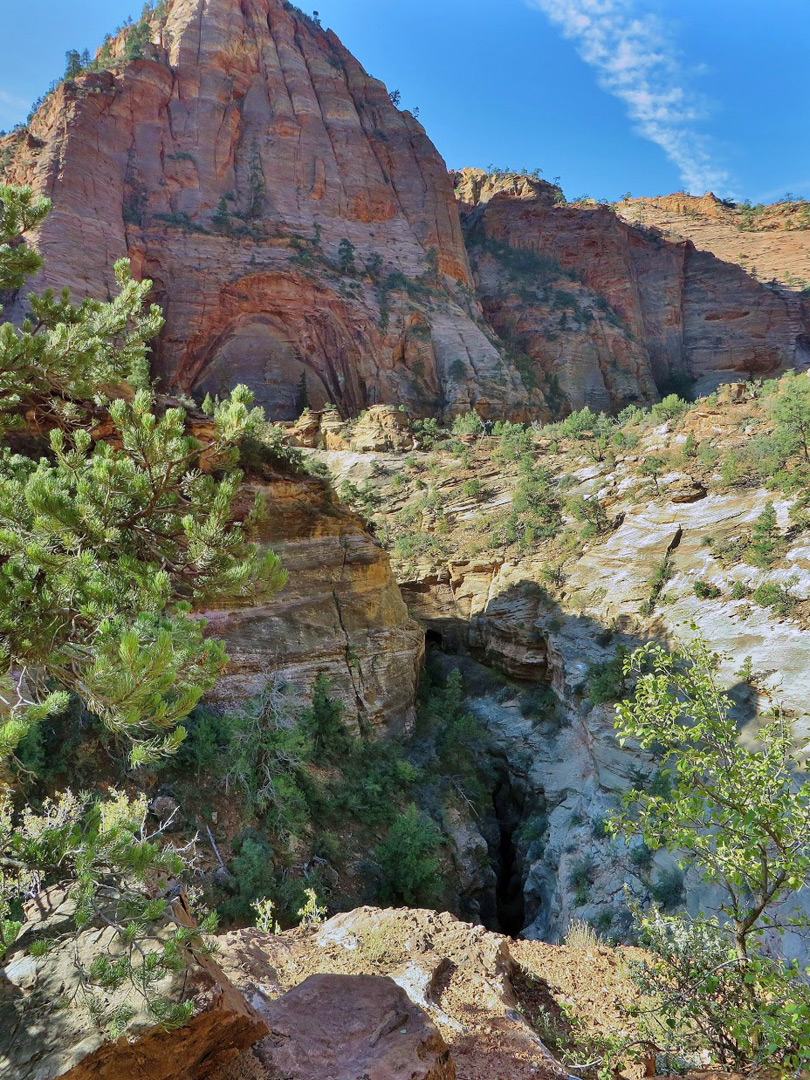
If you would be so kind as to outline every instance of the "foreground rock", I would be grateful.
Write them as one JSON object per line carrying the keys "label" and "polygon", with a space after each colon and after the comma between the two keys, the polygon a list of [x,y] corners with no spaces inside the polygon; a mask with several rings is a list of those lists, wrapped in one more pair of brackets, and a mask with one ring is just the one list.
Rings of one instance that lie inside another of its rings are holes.
{"label": "foreground rock", "polygon": [[[460,921],[450,914],[423,910],[362,908],[336,916],[321,926],[272,936],[250,928],[221,936],[219,959],[225,970],[267,1022],[272,1034],[218,1076],[215,1080],[263,1080],[281,1075],[299,1080],[355,1080],[365,1073],[331,1066],[333,1050],[327,1053],[320,1071],[309,1072],[294,1060],[296,1050],[307,1063],[320,1041],[332,1039],[336,1048],[345,1048],[346,1060],[358,1062],[367,1051],[370,1033],[382,1048],[403,1041],[407,1054],[401,1064],[396,1057],[369,1058],[368,1075],[375,1080],[398,1080],[402,1077],[471,1080],[531,1080],[563,1080],[567,1071],[553,1058],[531,1026],[537,1015],[537,1002],[526,990],[526,972],[542,982],[547,947],[538,943],[511,943],[504,937]],[[619,1027],[618,1013],[606,1001],[620,999],[624,988],[616,977],[606,995],[601,995],[602,1023]],[[421,1041],[435,1027],[449,1048],[452,1065],[435,1034]],[[389,1034],[396,1013],[409,1019]],[[353,994],[346,976],[358,980]],[[589,963],[600,965],[603,958],[594,956]],[[414,1072],[402,1071],[409,1061]]]}
{"label": "foreground rock", "polygon": [[[183,972],[164,978],[151,992],[174,1003],[193,1001],[193,1017],[179,1030],[166,1031],[156,1026],[135,986],[128,982],[117,990],[104,990],[100,997],[108,1017],[122,1009],[131,1014],[124,1036],[111,1040],[93,1020],[86,1001],[77,960],[85,970],[103,954],[114,962],[126,954],[117,932],[102,921],[90,925],[77,937],[54,942],[45,957],[34,959],[27,951],[33,937],[55,939],[65,930],[73,904],[57,886],[27,904],[28,926],[4,961],[4,979],[0,987],[0,1076],[15,1080],[172,1080],[202,1080],[266,1033],[266,1024],[226,977],[218,964],[191,946],[185,949],[188,965]],[[190,925],[183,903],[177,900],[173,912],[176,921]]]}
{"label": "foreground rock", "polygon": [[[282,1077],[286,1080],[357,1080],[360,1076],[369,1080],[457,1080],[447,1045],[424,1013],[392,979],[373,975],[314,974],[277,999],[260,1007],[271,1034],[251,1052],[267,1077]],[[243,1073],[250,1063],[244,1060],[239,1067]]]}

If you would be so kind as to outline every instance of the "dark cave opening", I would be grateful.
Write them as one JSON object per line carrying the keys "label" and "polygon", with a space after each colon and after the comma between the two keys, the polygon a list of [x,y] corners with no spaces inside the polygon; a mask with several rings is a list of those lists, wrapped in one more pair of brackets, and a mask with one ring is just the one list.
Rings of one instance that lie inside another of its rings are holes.
{"label": "dark cave opening", "polygon": [[525,926],[526,916],[524,898],[524,867],[515,840],[515,834],[522,816],[522,809],[508,775],[502,774],[493,793],[493,806],[498,829],[497,848],[493,851],[496,880],[495,911],[497,925],[491,928],[511,937],[517,937]]}
{"label": "dark cave opening", "polygon": [[[525,776],[519,774],[510,758],[511,746],[499,743],[489,733],[477,745],[478,781],[487,793],[488,805],[475,815],[477,828],[486,843],[486,867],[482,865],[473,885],[462,893],[458,913],[460,917],[479,922],[489,930],[517,938],[535,916],[532,899],[524,899],[526,871],[526,846],[520,834],[521,825],[539,810],[536,799],[528,793]],[[426,628],[426,667],[440,685],[454,669],[460,669],[463,676],[466,707],[471,708],[476,700],[486,701],[503,688],[503,680],[470,654],[453,627]]]}

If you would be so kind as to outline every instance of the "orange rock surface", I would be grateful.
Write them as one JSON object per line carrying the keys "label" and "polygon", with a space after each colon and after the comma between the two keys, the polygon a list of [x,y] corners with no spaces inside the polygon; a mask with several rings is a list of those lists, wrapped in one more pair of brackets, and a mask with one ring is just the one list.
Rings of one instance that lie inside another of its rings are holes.
{"label": "orange rock surface", "polygon": [[[283,0],[172,0],[164,19],[154,15],[144,58],[126,61],[126,30],[115,40],[111,68],[61,83],[24,130],[0,140],[0,179],[30,183],[54,202],[37,240],[47,262],[38,285],[70,286],[77,295],[108,295],[114,260],[129,255],[137,276],[150,277],[168,318],[153,360],[165,386],[196,393],[221,393],[238,381],[247,383],[273,419],[289,419],[333,401],[344,418],[373,405],[405,406],[411,415],[448,417],[473,406],[484,416],[528,421],[585,405],[605,410],[655,400],[677,375],[696,378],[702,392],[723,381],[810,365],[810,312],[800,284],[810,278],[810,246],[805,203],[765,209],[741,230],[745,213],[709,196],[624,201],[616,213],[595,204],[566,204],[553,186],[531,178],[469,170],[451,176],[418,120],[394,106],[383,83],[371,77],[333,34]],[[517,269],[503,249],[536,256],[541,264]],[[9,306],[13,317],[25,313],[20,296]]]}
{"label": "orange rock surface", "polygon": [[62,84],[35,116],[24,138],[8,137],[5,180],[30,183],[54,202],[37,241],[48,263],[38,285],[69,286],[79,295],[107,295],[115,260],[129,254],[137,275],[151,278],[167,319],[155,362],[166,383],[187,390],[216,392],[245,381],[274,418],[291,418],[300,412],[301,375],[306,372],[306,397],[314,408],[331,399],[346,416],[374,403],[404,404],[417,414],[451,413],[474,403],[484,415],[525,411],[526,390],[481,327],[451,183],[444,164],[416,118],[392,105],[384,84],[370,77],[337,38],[280,0],[173,0],[164,23],[154,23],[149,55]]}
{"label": "orange rock surface", "polygon": [[764,375],[810,362],[810,313],[799,296],[765,286],[736,263],[699,249],[688,239],[667,239],[658,232],[629,223],[608,208],[593,204],[565,204],[552,184],[516,175],[490,177],[478,170],[466,170],[456,177],[480,297],[490,323],[534,368],[536,380],[566,399],[568,407],[619,408],[630,401],[651,401],[678,374],[701,380],[701,391],[743,375]]}

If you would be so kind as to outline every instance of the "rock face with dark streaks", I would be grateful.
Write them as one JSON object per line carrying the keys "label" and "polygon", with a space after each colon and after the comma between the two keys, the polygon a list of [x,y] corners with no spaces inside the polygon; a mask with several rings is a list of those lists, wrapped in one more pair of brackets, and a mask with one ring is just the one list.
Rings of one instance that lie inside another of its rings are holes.
{"label": "rock face with dark streaks", "polygon": [[478,169],[456,174],[457,190],[479,294],[487,319],[545,391],[547,402],[562,411],[587,405],[595,409],[616,410],[631,402],[650,402],[685,378],[699,380],[702,390],[746,375],[765,376],[798,364],[797,343],[810,327],[810,317],[792,298],[759,282],[736,263],[724,261],[687,240],[670,240],[654,230],[629,224],[610,209],[594,204],[567,204],[552,185],[524,176],[489,177]]}
{"label": "rock face with dark streaks", "polygon": [[41,284],[69,285],[78,294],[104,296],[111,289],[114,260],[130,255],[136,275],[150,277],[168,320],[157,350],[157,369],[167,383],[186,391],[224,391],[239,380],[248,384],[273,418],[291,418],[307,400],[315,408],[331,400],[347,416],[373,403],[404,404],[416,414],[451,413],[474,404],[483,414],[525,414],[529,397],[518,374],[482,327],[450,179],[442,160],[416,119],[394,107],[383,84],[369,76],[335,36],[282,0],[173,0],[163,21],[153,21],[144,58],[124,61],[126,30],[114,43],[118,58],[109,71],[85,74],[61,85],[35,116],[24,139],[6,139],[5,180],[31,183],[55,203],[38,239],[47,261]]}

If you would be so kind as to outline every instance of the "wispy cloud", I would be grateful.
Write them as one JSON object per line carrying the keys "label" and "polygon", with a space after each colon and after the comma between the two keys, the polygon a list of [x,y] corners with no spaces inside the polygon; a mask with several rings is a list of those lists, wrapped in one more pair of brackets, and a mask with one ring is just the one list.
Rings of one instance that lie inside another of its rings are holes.
{"label": "wispy cloud", "polygon": [[15,124],[26,117],[30,109],[30,102],[29,102],[0,88],[0,126],[11,124]]}
{"label": "wispy cloud", "polygon": [[624,102],[639,133],[660,147],[676,166],[687,190],[701,195],[707,189],[727,191],[731,179],[729,173],[716,159],[709,140],[696,126],[707,114],[706,103],[691,84],[695,75],[681,64],[672,34],[657,16],[639,10],[636,0],[527,0],[530,6],[544,12],[568,39],[573,40],[582,59],[597,72],[599,83],[604,89]]}

